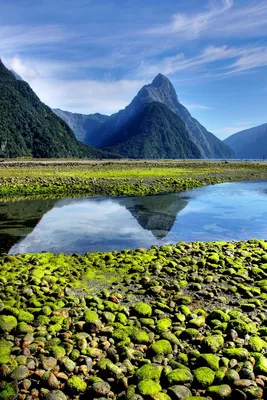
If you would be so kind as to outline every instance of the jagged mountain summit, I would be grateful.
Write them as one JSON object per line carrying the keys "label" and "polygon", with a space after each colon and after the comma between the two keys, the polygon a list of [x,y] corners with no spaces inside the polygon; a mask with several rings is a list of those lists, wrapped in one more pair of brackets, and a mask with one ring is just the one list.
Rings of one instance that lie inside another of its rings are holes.
{"label": "jagged mountain summit", "polygon": [[45,158],[58,157],[82,157],[97,158],[104,157],[105,153],[100,150],[85,145],[77,141],[72,131],[69,127],[63,120],[53,113],[49,107],[42,103],[27,82],[16,76],[4,66],[3,62],[0,59],[0,157],[8,157],[29,156]]}
{"label": "jagged mountain summit", "polygon": [[127,121],[119,131],[104,142],[103,149],[118,154],[122,154],[126,157],[130,158],[177,159],[185,158],[190,159],[194,159],[201,158],[201,154],[198,148],[193,142],[183,121],[178,116],[162,103],[156,102],[146,104],[141,108]]}
{"label": "jagged mountain summit", "polygon": [[202,158],[234,158],[234,153],[230,148],[211,133],[206,130],[197,120],[193,118],[189,112],[179,101],[175,89],[167,77],[159,73],[151,84],[146,85],[139,91],[137,95],[127,107],[117,113],[110,116],[99,128],[94,134],[85,138],[85,142],[100,148],[106,146],[107,140],[121,131],[122,127],[141,109],[147,104],[154,102],[162,103],[183,120],[189,133],[191,139],[199,149]]}
{"label": "jagged mountain summit", "polygon": [[107,115],[103,115],[99,113],[92,114],[88,115],[78,113],[74,113],[66,111],[59,109],[53,109],[54,113],[56,114],[67,123],[74,133],[78,141],[84,142],[87,135],[87,141],[93,142],[92,137],[94,133],[100,126],[103,123],[109,118]]}
{"label": "jagged mountain summit", "polygon": [[237,158],[258,159],[267,158],[267,122],[265,124],[241,131],[234,134],[230,136],[223,141],[235,152]]}

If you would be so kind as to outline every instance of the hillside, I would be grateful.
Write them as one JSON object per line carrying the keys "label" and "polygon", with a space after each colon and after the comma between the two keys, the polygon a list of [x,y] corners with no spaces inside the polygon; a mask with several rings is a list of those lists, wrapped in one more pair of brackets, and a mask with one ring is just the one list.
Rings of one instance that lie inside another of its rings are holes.
{"label": "hillside", "polygon": [[110,117],[98,113],[94,114],[87,115],[65,111],[58,109],[53,109],[53,112],[56,114],[67,123],[74,133],[77,140],[84,142],[86,136],[88,141],[93,142],[92,136],[96,130],[100,127],[100,125],[106,121]]}
{"label": "hillside", "polygon": [[201,158],[200,152],[196,145],[191,140],[185,125],[181,119],[163,104],[154,102],[146,105],[123,126],[120,131],[105,141],[103,145],[104,149],[116,153],[122,154],[127,157],[132,158],[167,158],[175,159],[182,158]]}
{"label": "hillside", "polygon": [[0,157],[10,157],[27,156],[47,158],[55,157],[87,157],[92,158],[104,156],[103,152],[78,142],[68,125],[61,119],[53,113],[51,109],[42,103],[30,87],[25,81],[16,79],[12,72],[9,71],[0,60]]}
{"label": "hillside", "polygon": [[235,153],[237,158],[258,159],[262,159],[264,156],[267,157],[267,123],[265,124],[248,129],[238,132],[232,135],[223,141],[232,148]]}

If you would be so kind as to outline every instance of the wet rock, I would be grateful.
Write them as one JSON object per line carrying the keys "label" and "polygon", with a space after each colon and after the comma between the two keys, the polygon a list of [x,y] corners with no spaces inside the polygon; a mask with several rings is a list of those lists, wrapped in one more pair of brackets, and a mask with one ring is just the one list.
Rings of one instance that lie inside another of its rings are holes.
{"label": "wet rock", "polygon": [[101,382],[97,382],[92,385],[92,389],[93,393],[97,395],[98,396],[106,396],[110,392],[111,388],[109,384],[109,383],[103,381]]}
{"label": "wet rock", "polygon": [[43,369],[44,369],[48,371],[54,369],[57,364],[57,360],[53,357],[43,357],[42,360],[42,365]]}
{"label": "wet rock", "polygon": [[25,366],[21,365],[14,369],[14,370],[11,375],[11,379],[15,380],[20,381],[29,376],[29,371],[27,367]]}
{"label": "wet rock", "polygon": [[185,386],[179,385],[175,385],[168,388],[168,393],[172,400],[184,400],[188,397],[193,395],[192,394],[190,390]]}
{"label": "wet rock", "polygon": [[45,395],[45,400],[67,400],[67,398],[66,396],[62,391],[58,390],[53,390],[51,391]]}

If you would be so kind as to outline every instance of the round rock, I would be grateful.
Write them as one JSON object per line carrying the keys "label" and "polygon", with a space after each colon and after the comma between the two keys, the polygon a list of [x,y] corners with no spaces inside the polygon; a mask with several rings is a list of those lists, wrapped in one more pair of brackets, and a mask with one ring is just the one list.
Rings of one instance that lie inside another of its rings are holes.
{"label": "round rock", "polygon": [[104,382],[97,382],[92,385],[92,389],[98,396],[107,395],[110,391],[110,385],[106,382],[102,381]]}
{"label": "round rock", "polygon": [[27,367],[22,365],[21,365],[14,369],[11,375],[11,379],[20,381],[28,377],[29,375],[29,371]]}
{"label": "round rock", "polygon": [[175,385],[168,388],[168,393],[170,397],[174,400],[183,400],[187,398],[188,397],[192,396],[192,394],[190,390],[185,386],[179,385]]}

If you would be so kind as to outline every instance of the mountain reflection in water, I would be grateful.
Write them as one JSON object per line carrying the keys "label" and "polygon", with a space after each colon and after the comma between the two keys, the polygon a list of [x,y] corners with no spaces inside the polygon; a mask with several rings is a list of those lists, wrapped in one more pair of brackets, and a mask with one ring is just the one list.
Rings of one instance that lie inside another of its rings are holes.
{"label": "mountain reflection in water", "polygon": [[267,239],[267,181],[251,182],[227,183],[199,188],[180,193],[141,197],[126,197],[86,198],[54,200],[28,200],[4,203],[0,203],[0,252],[15,253],[48,251],[58,253],[78,253],[82,254],[88,251],[108,251],[146,247],[183,241],[213,241],[246,240],[254,237]]}
{"label": "mountain reflection in water", "polygon": [[[178,213],[187,205],[187,201],[182,199],[176,194],[171,195],[164,195],[140,197],[96,198],[86,198],[55,200],[27,200],[5,203],[0,203],[0,251],[13,253],[42,251],[71,252],[81,252],[101,250],[105,246],[105,250],[122,249],[121,245],[131,248],[131,242],[143,245],[138,239],[143,237],[142,230],[149,231],[150,235],[147,242],[148,247],[156,240],[163,240],[172,228],[175,222]],[[118,248],[117,240],[121,243]]]}

